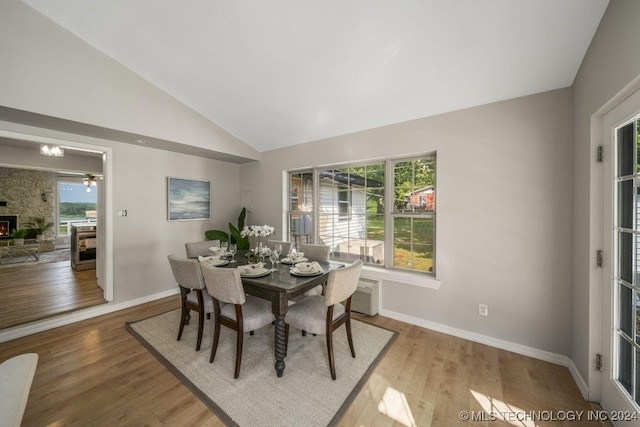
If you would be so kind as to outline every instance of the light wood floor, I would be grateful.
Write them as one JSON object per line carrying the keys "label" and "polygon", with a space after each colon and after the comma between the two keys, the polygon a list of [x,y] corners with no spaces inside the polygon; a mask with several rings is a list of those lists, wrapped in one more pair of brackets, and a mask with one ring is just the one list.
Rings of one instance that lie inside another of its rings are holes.
{"label": "light wood floor", "polygon": [[17,265],[0,269],[0,329],[23,324],[104,303],[103,290],[97,286],[95,270],[89,270],[77,272],[72,269],[70,261],[30,265]]}
{"label": "light wood floor", "polygon": [[[0,344],[0,362],[19,354],[36,351],[40,357],[23,422],[23,426],[218,426],[223,425],[198,398],[194,395],[124,329],[125,322],[138,320],[179,307],[178,297],[174,296],[107,315]],[[592,408],[581,396],[568,370],[563,367],[428,330],[379,316],[372,318],[357,316],[363,320],[399,331],[399,337],[372,375],[342,420],[340,426],[467,426],[508,425],[502,422],[471,422],[459,420],[460,411],[481,411],[481,404],[489,403],[498,411],[508,406],[514,410],[533,411],[588,411]],[[601,426],[597,423],[588,424],[584,419],[580,422],[535,422],[536,426]],[[393,415],[398,421],[380,411],[392,412],[394,407],[404,409]],[[413,423],[399,421],[403,418],[412,419]]]}

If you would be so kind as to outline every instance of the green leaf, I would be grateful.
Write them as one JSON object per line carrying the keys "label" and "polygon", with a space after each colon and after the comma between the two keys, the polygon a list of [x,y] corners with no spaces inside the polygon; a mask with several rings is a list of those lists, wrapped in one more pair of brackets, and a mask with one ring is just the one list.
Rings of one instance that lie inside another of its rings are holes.
{"label": "green leaf", "polygon": [[246,213],[246,209],[247,208],[243,207],[240,213],[238,220],[238,230],[242,230],[244,228],[245,222]]}
{"label": "green leaf", "polygon": [[209,230],[205,232],[205,236],[210,240],[220,240],[220,242],[228,242],[229,240],[229,236],[226,232],[219,230]]}

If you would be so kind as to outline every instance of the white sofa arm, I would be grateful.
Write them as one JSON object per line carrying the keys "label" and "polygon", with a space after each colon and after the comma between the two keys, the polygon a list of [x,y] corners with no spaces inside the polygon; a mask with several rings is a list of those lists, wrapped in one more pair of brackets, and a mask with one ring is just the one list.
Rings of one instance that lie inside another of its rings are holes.
{"label": "white sofa arm", "polygon": [[38,355],[34,353],[28,353],[11,358],[0,364],[0,426],[20,427],[29,395],[31,386],[35,373],[38,360]]}

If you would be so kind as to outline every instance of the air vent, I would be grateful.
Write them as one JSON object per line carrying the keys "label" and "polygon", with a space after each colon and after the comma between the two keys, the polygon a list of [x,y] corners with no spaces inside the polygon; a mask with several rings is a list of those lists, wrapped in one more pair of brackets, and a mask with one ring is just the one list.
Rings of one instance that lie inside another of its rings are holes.
{"label": "air vent", "polygon": [[379,298],[379,281],[370,279],[360,278],[357,289],[353,295],[352,300],[351,311],[358,312],[372,316],[378,314]]}

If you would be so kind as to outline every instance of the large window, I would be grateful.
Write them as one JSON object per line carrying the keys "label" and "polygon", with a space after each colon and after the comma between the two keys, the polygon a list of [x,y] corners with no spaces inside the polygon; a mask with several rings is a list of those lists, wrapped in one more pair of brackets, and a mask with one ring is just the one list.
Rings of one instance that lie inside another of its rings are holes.
{"label": "large window", "polygon": [[[64,180],[58,182],[58,193],[59,197],[58,206],[58,223],[57,232],[59,236],[70,235],[69,223],[92,221],[96,221],[97,201],[97,186],[87,187],[84,183]],[[87,191],[88,187],[91,191]]]}
{"label": "large window", "polygon": [[434,273],[435,195],[435,154],[417,158],[383,161],[339,167],[329,167],[290,173],[290,210],[289,215],[291,240],[295,245],[301,242],[300,237],[330,246],[332,259],[351,261],[360,258],[367,264],[390,268],[429,273]]}

